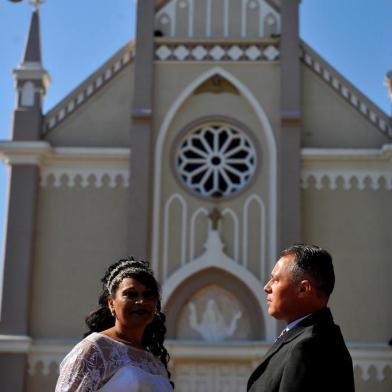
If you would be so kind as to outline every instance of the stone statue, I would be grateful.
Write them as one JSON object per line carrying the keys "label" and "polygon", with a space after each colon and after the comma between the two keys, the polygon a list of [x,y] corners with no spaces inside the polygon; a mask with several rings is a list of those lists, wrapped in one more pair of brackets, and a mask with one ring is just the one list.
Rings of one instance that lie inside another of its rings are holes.
{"label": "stone statue", "polygon": [[227,326],[219,307],[214,299],[209,299],[205,309],[201,317],[201,322],[197,321],[196,305],[191,301],[188,306],[189,310],[189,322],[192,329],[196,331],[207,341],[221,341],[233,335],[237,327],[238,320],[242,315],[242,311],[237,311]]}

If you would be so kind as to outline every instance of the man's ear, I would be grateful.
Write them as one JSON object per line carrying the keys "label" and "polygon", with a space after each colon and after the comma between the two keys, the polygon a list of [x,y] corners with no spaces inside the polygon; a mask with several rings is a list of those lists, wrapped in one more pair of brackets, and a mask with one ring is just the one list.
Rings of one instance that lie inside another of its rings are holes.
{"label": "man's ear", "polygon": [[313,288],[311,283],[309,280],[305,279],[305,280],[300,281],[299,286],[299,297],[304,297],[310,294],[313,290]]}

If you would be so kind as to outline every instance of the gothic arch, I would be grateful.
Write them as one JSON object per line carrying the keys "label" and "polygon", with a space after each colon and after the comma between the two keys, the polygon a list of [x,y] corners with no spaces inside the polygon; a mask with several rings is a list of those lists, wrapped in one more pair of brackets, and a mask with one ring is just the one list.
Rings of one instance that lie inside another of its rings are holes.
{"label": "gothic arch", "polygon": [[[218,284],[232,292],[237,287],[243,293],[238,295],[248,298],[256,318],[251,323],[260,327],[261,322],[263,325],[263,335],[261,338],[270,340],[273,339],[276,333],[276,322],[270,317],[265,317],[267,310],[263,285],[250,271],[223,253],[223,245],[217,231],[211,229],[205,246],[206,251],[201,255],[173,273],[163,285],[162,292],[162,304],[169,312],[169,318],[172,311],[178,311],[182,297],[184,301],[194,292],[207,284]],[[176,320],[176,313],[171,314]],[[261,336],[256,334],[257,338]],[[177,302],[173,305],[173,301]]]}
{"label": "gothic arch", "polygon": [[161,205],[162,163],[164,143],[166,138],[167,133],[176,114],[186,100],[197,88],[214,75],[218,75],[227,80],[233,85],[248,102],[254,111],[265,133],[268,152],[270,156],[269,176],[270,180],[269,194],[268,198],[269,206],[268,223],[270,228],[269,247],[270,252],[269,259],[273,262],[276,257],[277,215],[277,148],[275,139],[271,125],[267,116],[263,108],[260,103],[252,93],[249,88],[233,75],[221,67],[217,66],[210,69],[200,75],[185,87],[175,100],[166,114],[159,130],[155,150],[154,191],[153,220],[153,230],[152,259],[154,270],[158,273],[159,247],[160,213]]}
{"label": "gothic arch", "polygon": [[[255,292],[251,289],[245,280],[234,274],[226,269],[210,266],[188,276],[176,285],[169,287],[171,282],[171,277],[164,286],[163,291],[163,305],[166,313],[167,319],[166,325],[167,329],[167,339],[176,339],[178,315],[191,297],[204,288],[212,285],[217,286],[231,293],[238,299],[246,313],[244,316],[249,320],[251,329],[249,339],[254,340],[265,340],[267,337],[267,327],[264,315],[265,312],[261,309],[260,304]],[[259,291],[261,294],[261,287]]]}

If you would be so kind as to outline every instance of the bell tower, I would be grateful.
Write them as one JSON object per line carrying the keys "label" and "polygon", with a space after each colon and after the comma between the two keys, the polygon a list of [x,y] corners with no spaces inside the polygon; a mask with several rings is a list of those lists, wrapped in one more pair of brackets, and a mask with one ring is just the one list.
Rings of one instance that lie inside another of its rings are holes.
{"label": "bell tower", "polygon": [[[8,168],[8,204],[5,230],[7,234],[5,239],[2,278],[0,282],[0,336],[22,347],[29,347],[31,341],[29,321],[31,294],[31,275],[34,257],[35,227],[39,174],[39,160],[35,151],[41,147],[43,98],[50,83],[49,75],[43,67],[41,56],[39,24],[39,6],[42,0],[35,0],[31,2],[34,6],[25,48],[21,62],[13,72],[16,91],[16,105],[13,114],[11,141],[3,143],[5,148],[15,152],[6,161]],[[20,392],[24,390],[24,380],[26,373],[27,360],[26,349],[0,353],[0,378],[7,391]]]}
{"label": "bell tower", "polygon": [[13,113],[12,136],[12,140],[18,141],[25,140],[39,140],[42,126],[42,114],[43,98],[50,83],[50,79],[49,75],[42,65],[39,20],[39,1],[33,2],[34,8],[32,13],[30,26],[25,48],[21,62],[13,72],[16,92],[16,106]]}

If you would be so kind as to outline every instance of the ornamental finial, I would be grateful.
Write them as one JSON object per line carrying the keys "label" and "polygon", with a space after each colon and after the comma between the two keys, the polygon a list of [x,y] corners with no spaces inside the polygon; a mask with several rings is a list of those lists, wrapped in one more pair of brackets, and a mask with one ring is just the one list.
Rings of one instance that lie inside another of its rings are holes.
{"label": "ornamental finial", "polygon": [[38,10],[40,6],[44,3],[44,0],[30,0],[30,5],[31,3],[34,8],[34,10]]}

